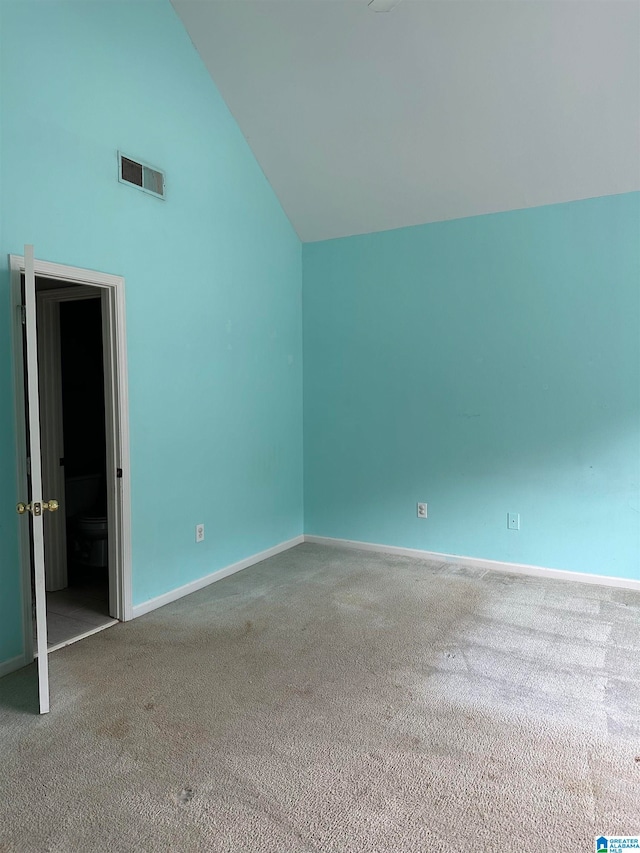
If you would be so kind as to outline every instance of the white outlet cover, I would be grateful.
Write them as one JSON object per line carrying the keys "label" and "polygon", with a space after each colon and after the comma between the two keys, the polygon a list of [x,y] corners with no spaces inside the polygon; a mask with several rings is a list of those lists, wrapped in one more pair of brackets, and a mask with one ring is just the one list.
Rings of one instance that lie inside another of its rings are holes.
{"label": "white outlet cover", "polygon": [[204,540],[205,537],[204,524],[197,524],[196,527],[196,542],[200,542]]}
{"label": "white outlet cover", "polygon": [[428,518],[428,507],[427,503],[417,503],[417,518]]}

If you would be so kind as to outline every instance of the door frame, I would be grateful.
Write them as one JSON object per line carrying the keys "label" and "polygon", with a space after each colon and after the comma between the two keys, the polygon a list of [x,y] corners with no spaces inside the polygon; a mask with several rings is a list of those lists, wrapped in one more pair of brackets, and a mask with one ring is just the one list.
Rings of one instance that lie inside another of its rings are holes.
{"label": "door frame", "polygon": [[[107,507],[109,522],[110,609],[121,622],[132,619],[131,501],[128,396],[124,277],[35,259],[35,277],[52,279],[60,282],[99,288],[102,305],[107,467]],[[25,415],[21,277],[25,269],[24,256],[10,255],[9,259],[13,313],[12,326],[18,496],[27,495],[27,450]],[[29,530],[27,525],[20,525],[19,557],[22,576],[24,645],[26,662],[33,660],[32,603]]]}

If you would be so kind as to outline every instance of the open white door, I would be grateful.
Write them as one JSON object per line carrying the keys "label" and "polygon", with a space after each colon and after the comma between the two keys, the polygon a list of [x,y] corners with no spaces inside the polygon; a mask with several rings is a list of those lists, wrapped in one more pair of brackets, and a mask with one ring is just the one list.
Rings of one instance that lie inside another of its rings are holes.
{"label": "open white door", "polygon": [[[32,248],[26,247],[25,256],[9,255],[12,301],[14,306],[13,331],[18,498],[30,501],[19,506],[24,518],[21,522],[20,551],[24,598],[24,644],[27,660],[33,652],[33,632],[32,595],[37,592],[37,653],[40,658],[42,711],[46,713],[46,627],[45,584],[42,558],[55,548],[54,525],[65,527],[64,513],[57,513],[43,524],[43,513],[57,508],[57,501],[65,498],[52,477],[48,482],[45,469],[45,444],[49,441],[50,455],[56,463],[64,453],[54,451],[57,445],[51,441],[51,411],[41,413],[46,419],[41,436],[38,388],[47,384],[39,381],[37,339],[41,343],[46,334],[46,321],[36,330],[37,316],[34,275],[74,287],[66,288],[72,299],[82,290],[91,290],[91,297],[100,294],[103,324],[103,344],[107,449],[107,498],[110,612],[114,619],[125,621],[132,618],[130,480],[124,282],[122,277],[35,259]],[[45,371],[52,352],[43,347],[40,357],[41,372]]]}
{"label": "open white door", "polygon": [[42,488],[38,363],[38,351],[36,321],[36,300],[33,246],[27,245],[24,252],[25,266],[24,293],[25,303],[24,327],[25,331],[27,424],[29,436],[30,476],[30,494],[26,503],[21,502],[17,506],[18,513],[24,516],[25,524],[30,516],[36,612],[37,657],[40,713],[47,713],[49,709],[49,691],[44,548],[43,512],[54,511],[59,507],[56,500],[42,501]]}

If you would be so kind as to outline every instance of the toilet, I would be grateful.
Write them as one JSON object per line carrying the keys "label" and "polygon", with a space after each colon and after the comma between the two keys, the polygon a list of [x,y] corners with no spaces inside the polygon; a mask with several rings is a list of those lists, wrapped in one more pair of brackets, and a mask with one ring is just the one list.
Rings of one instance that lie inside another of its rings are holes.
{"label": "toilet", "polygon": [[78,565],[90,568],[104,568],[108,566],[108,522],[104,501],[103,474],[90,474],[66,478],[65,490],[68,530],[68,551],[70,560]]}
{"label": "toilet", "polygon": [[108,537],[107,518],[106,514],[90,511],[76,516],[72,522],[72,559],[77,563],[92,568],[104,568],[108,566]]}

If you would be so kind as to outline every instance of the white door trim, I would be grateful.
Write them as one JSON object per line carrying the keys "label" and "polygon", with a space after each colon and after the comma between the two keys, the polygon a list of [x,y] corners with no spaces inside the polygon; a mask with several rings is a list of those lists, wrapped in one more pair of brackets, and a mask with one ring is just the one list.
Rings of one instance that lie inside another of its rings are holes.
{"label": "white door trim", "polygon": [[[109,543],[109,562],[116,567],[114,583],[110,583],[112,613],[122,622],[132,618],[131,500],[127,366],[124,277],[35,259],[35,276],[99,288],[102,301],[105,391],[107,432],[113,440],[107,440],[108,492],[108,511],[110,520]],[[13,317],[12,328],[18,495],[25,494],[27,480],[23,353],[22,342],[21,276],[25,269],[24,256],[9,255]],[[25,658],[27,662],[33,659],[29,533],[26,525],[20,525],[20,562],[23,580],[23,619]],[[121,477],[115,476],[118,469],[123,473]]]}

